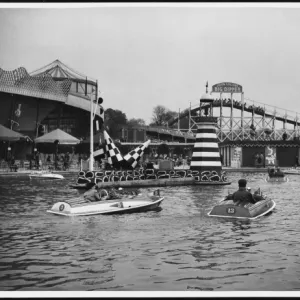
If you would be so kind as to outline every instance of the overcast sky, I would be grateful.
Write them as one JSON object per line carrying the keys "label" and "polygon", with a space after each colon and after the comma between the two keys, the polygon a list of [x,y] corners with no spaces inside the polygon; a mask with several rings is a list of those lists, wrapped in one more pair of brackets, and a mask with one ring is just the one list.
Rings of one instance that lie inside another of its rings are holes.
{"label": "overcast sky", "polygon": [[65,4],[66,8],[35,8],[5,7],[0,2],[0,69],[11,70],[22,66],[31,72],[57,59],[76,70],[98,81],[105,108],[119,109],[126,114],[128,118],[141,118],[150,123],[154,106],[163,105],[173,111],[182,110],[199,103],[199,99],[205,91],[205,85],[208,80],[209,90],[213,84],[224,82],[232,82],[242,85],[246,97],[269,105],[273,105],[300,113],[299,87],[300,79],[300,5],[295,2],[294,7],[247,7],[244,3],[237,7],[225,3],[220,7],[214,3],[203,5],[195,4],[191,6],[168,3],[164,7],[140,3],[121,7],[95,4],[93,8],[74,8]]}

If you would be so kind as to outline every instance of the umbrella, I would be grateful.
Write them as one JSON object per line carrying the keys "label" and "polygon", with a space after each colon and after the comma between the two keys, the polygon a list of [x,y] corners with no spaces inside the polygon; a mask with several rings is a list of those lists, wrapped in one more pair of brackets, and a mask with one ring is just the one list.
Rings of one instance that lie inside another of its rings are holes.
{"label": "umbrella", "polygon": [[58,141],[59,144],[73,144],[71,145],[77,144],[81,141],[80,140],[61,130],[62,129],[57,129],[55,130],[50,132],[42,136],[35,139],[35,143],[53,143]]}
{"label": "umbrella", "polygon": [[9,141],[17,141],[23,139],[29,139],[28,137],[20,133],[14,131],[0,124],[0,140]]}

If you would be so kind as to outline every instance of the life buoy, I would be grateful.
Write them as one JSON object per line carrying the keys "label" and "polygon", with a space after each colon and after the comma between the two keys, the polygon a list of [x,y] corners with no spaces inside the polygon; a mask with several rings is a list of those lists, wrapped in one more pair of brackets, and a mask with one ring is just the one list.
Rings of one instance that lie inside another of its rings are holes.
{"label": "life buoy", "polygon": [[102,182],[103,182],[103,177],[98,177],[95,179],[95,183]]}
{"label": "life buoy", "polygon": [[209,177],[205,174],[206,175],[201,176],[201,181],[209,181]]}
{"label": "life buoy", "polygon": [[102,201],[103,200],[107,200],[109,196],[109,195],[106,189],[101,189],[99,193],[99,195]]}
{"label": "life buoy", "polygon": [[166,175],[166,171],[158,171],[157,174],[158,178],[160,178],[160,176],[165,175]]}
{"label": "life buoy", "polygon": [[109,177],[108,176],[104,176],[102,180],[102,182],[109,182]]}
{"label": "life buoy", "polygon": [[85,176],[87,178],[94,178],[94,172],[90,171],[86,173]]}
{"label": "life buoy", "polygon": [[163,174],[165,175],[160,175],[156,178],[161,179],[169,179],[170,177],[170,175],[168,174]]}
{"label": "life buoy", "polygon": [[120,177],[115,175],[114,175],[110,177],[110,181],[115,182],[119,181],[120,179]]}
{"label": "life buoy", "polygon": [[183,170],[179,171],[176,171],[176,175],[177,175],[183,178],[186,176],[186,172]]}
{"label": "life buoy", "polygon": [[134,174],[133,172],[134,176],[139,176],[140,174],[140,172],[138,170],[134,170]]}
{"label": "life buoy", "polygon": [[77,180],[77,184],[81,184],[90,183],[91,181],[92,180],[83,177],[79,177]]}
{"label": "life buoy", "polygon": [[113,171],[105,171],[105,175],[108,176],[112,175],[113,173]]}
{"label": "life buoy", "polygon": [[214,175],[210,177],[209,181],[220,181],[220,179],[219,175]]}
{"label": "life buoy", "polygon": [[116,176],[121,177],[123,175],[123,171],[117,171],[115,174]]}
{"label": "life buoy", "polygon": [[154,173],[154,169],[146,169],[145,172],[146,175],[153,175]]}
{"label": "life buoy", "polygon": [[95,177],[97,178],[105,176],[104,175],[104,173],[103,172],[99,172],[99,171],[95,173]]}
{"label": "life buoy", "polygon": [[130,181],[133,180],[133,176],[129,175],[126,176],[126,181]]}
{"label": "life buoy", "polygon": [[85,176],[85,172],[84,171],[80,171],[78,174],[78,177],[84,177]]}
{"label": "life buoy", "polygon": [[125,176],[121,176],[119,180],[120,181],[126,181],[126,180]]}

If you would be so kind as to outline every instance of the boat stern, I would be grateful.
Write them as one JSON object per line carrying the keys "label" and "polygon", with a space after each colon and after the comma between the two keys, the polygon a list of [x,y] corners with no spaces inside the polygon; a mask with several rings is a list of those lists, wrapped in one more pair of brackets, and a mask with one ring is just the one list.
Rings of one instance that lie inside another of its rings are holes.
{"label": "boat stern", "polygon": [[208,216],[217,217],[238,218],[242,218],[242,219],[246,218],[250,218],[251,216],[248,209],[247,209],[242,206],[238,206],[233,203],[233,201],[229,200],[231,201],[225,201],[222,203],[213,207],[211,211],[208,214]]}

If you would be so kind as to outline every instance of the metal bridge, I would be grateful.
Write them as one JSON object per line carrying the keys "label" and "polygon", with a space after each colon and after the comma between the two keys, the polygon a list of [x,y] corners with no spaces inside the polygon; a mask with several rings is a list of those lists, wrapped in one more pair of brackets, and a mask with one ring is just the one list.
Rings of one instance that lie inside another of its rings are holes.
{"label": "metal bridge", "polygon": [[[300,120],[298,116],[299,113],[258,102],[242,96],[240,101],[233,99],[231,94],[231,98],[223,98],[215,99],[211,104],[201,105],[197,104],[187,109],[176,118],[168,122],[168,127],[178,123],[178,130],[191,133],[196,133],[197,127],[197,118],[204,113],[209,108],[211,107],[212,115],[217,118],[217,136],[220,142],[226,141],[251,140],[259,140],[263,141],[270,140],[298,140],[300,135]],[[188,117],[189,123],[188,129],[179,129],[180,120]]]}

